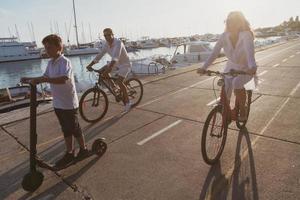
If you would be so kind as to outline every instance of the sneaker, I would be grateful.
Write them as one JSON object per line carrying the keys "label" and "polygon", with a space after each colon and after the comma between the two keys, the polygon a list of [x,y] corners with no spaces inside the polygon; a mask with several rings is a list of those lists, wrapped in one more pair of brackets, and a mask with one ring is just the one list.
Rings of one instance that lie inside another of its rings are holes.
{"label": "sneaker", "polygon": [[73,163],[73,162],[75,159],[74,153],[66,153],[62,158],[55,163],[55,167],[59,168],[66,167],[72,163]]}
{"label": "sneaker", "polygon": [[89,155],[89,150],[88,149],[84,149],[80,148],[80,150],[76,157],[77,160],[81,160],[85,158]]}
{"label": "sneaker", "polygon": [[131,108],[131,103],[129,102],[125,104],[124,112],[125,110],[125,112],[129,112],[129,111]]}

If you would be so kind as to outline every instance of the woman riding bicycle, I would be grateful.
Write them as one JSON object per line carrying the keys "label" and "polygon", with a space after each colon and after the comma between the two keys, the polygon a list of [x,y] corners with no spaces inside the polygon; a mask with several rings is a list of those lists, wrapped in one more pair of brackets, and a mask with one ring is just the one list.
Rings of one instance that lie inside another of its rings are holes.
{"label": "woman riding bicycle", "polygon": [[233,11],[235,12],[230,12],[225,22],[226,24],[225,32],[221,35],[215,46],[211,55],[206,61],[203,66],[196,71],[201,74],[205,73],[207,69],[214,61],[218,56],[223,47],[225,55],[228,59],[225,67],[224,72],[228,72],[232,70],[245,71],[248,75],[226,76],[225,81],[225,87],[227,95],[228,100],[230,100],[231,94],[233,89],[236,96],[236,100],[240,110],[238,118],[239,121],[246,121],[247,119],[245,106],[246,98],[246,92],[244,88],[244,85],[251,80],[256,73],[257,67],[254,55],[254,35],[250,28],[249,22],[246,19],[242,13],[238,11]]}

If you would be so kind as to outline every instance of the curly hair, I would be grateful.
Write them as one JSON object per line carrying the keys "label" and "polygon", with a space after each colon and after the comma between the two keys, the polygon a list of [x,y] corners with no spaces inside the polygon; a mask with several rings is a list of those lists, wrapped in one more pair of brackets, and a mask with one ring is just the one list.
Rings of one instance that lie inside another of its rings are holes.
{"label": "curly hair", "polygon": [[62,41],[61,37],[55,34],[49,34],[51,35],[46,35],[48,36],[44,37],[42,41],[43,45],[47,44],[51,44],[62,49],[63,47]]}

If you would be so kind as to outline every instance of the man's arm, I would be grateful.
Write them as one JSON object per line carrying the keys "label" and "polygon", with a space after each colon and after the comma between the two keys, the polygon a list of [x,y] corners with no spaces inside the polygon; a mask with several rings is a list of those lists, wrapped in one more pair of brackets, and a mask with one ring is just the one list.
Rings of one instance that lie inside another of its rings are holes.
{"label": "man's arm", "polygon": [[91,62],[91,63],[86,66],[87,69],[91,68],[93,65],[99,62],[100,59],[101,61],[101,58],[105,55],[107,50],[105,45],[103,48],[103,49],[100,50],[100,51],[96,56]]}
{"label": "man's arm", "polygon": [[119,41],[118,42],[114,48],[112,54],[112,58],[111,62],[107,65],[107,72],[110,72],[115,64],[118,62],[121,54],[122,43],[123,42]]}

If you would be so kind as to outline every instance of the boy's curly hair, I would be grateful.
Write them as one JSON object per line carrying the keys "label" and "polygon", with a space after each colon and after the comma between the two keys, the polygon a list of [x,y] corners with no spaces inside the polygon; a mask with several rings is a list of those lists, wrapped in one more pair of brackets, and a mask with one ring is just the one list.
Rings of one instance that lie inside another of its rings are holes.
{"label": "boy's curly hair", "polygon": [[60,49],[64,48],[63,47],[62,41],[61,37],[55,34],[49,34],[51,35],[46,35],[48,36],[44,37],[42,41],[43,45],[47,44],[51,44],[56,46],[61,48]]}

